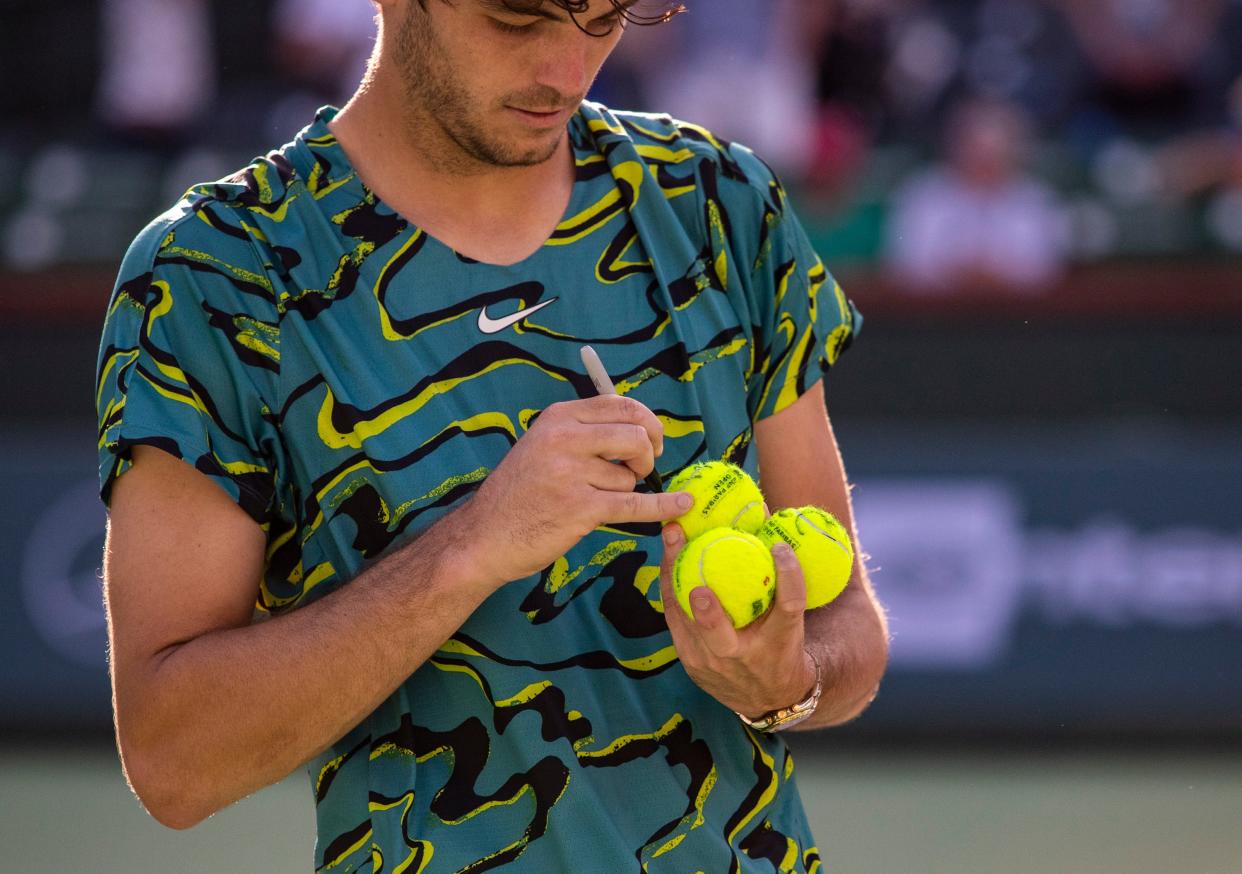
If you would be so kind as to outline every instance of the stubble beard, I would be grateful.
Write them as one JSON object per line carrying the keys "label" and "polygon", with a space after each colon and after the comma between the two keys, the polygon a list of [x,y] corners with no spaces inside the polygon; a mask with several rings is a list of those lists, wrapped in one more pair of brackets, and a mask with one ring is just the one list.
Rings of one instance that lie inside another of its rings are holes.
{"label": "stubble beard", "polygon": [[[502,140],[491,134],[479,101],[475,100],[452,73],[447,54],[425,23],[413,21],[417,4],[411,3],[410,13],[402,23],[398,38],[403,85],[409,103],[421,110],[413,121],[412,135],[421,141],[426,141],[426,131],[417,129],[428,121],[437,126],[449,142],[440,151],[440,161],[461,173],[486,167],[526,167],[539,165],[552,159],[561,144],[559,136],[546,143],[528,146]],[[561,99],[559,95],[534,94],[525,96],[536,101],[552,95],[552,102]]]}

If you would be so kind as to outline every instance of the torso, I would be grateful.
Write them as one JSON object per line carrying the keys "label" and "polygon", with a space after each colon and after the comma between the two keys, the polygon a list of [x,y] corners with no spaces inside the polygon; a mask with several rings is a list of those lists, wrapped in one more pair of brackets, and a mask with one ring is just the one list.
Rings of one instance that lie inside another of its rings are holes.
{"label": "torso", "polygon": [[[759,477],[757,455],[748,451],[755,411],[783,389],[752,379],[768,344],[757,343],[748,284],[758,253],[731,250],[724,228],[763,225],[745,180],[712,178],[712,231],[702,230],[695,150],[654,121],[626,133],[615,121],[585,108],[571,123],[577,184],[556,228],[530,255],[507,267],[479,263],[399,215],[360,182],[323,117],[254,179],[259,199],[276,166],[289,173],[288,192],[243,212],[281,309],[278,414],[282,438],[281,505],[297,517],[268,565],[261,606],[273,613],[293,609],[345,584],[372,561],[465,501],[547,405],[594,392],[578,356],[581,344],[595,345],[621,391],[651,407],[664,424],[663,477],[701,459],[728,457]],[[687,677],[671,644],[659,591],[660,525],[612,523],[597,528],[543,572],[502,587],[361,725],[307,766],[315,789],[319,839],[315,863],[338,870],[419,870],[434,852],[434,870],[480,870],[512,858],[520,871],[609,870],[639,865],[650,872],[740,869],[806,871],[818,859],[793,781],[791,757],[780,737],[754,735]],[[212,229],[195,217],[186,232]]]}

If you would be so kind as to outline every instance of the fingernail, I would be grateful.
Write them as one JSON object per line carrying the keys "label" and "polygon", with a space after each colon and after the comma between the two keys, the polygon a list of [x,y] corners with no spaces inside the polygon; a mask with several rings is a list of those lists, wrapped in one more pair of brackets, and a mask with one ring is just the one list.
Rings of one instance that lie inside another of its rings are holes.
{"label": "fingernail", "polygon": [[681,541],[682,537],[680,526],[671,525],[665,527],[663,533],[665,543],[669,545],[675,545]]}
{"label": "fingernail", "polygon": [[711,601],[706,591],[703,587],[699,587],[691,591],[690,597],[691,603],[696,612],[709,609]]}
{"label": "fingernail", "polygon": [[684,510],[687,510],[691,508],[693,504],[693,497],[688,493],[680,493],[676,500],[677,506]]}
{"label": "fingernail", "polygon": [[777,560],[783,563],[789,563],[794,557],[794,553],[791,547],[787,544],[782,542],[774,545],[772,551]]}

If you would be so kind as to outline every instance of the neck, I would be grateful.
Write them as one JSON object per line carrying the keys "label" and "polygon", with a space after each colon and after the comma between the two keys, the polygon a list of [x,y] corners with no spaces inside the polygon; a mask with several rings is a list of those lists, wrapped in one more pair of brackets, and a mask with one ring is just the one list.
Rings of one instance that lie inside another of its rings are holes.
{"label": "neck", "polygon": [[392,207],[419,226],[458,229],[512,223],[514,216],[538,213],[540,204],[548,204],[558,218],[568,198],[573,179],[572,154],[567,133],[563,135],[555,153],[545,162],[530,166],[499,166],[482,161],[467,152],[444,131],[432,111],[409,100],[396,76],[378,68],[329,125],[364,183]]}

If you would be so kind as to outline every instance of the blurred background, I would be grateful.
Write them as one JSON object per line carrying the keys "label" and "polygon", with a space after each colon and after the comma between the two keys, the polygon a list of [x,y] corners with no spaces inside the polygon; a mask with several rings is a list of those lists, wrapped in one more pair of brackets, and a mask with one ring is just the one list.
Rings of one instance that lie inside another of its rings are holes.
{"label": "blurred background", "polygon": [[[669,111],[752,146],[779,170],[818,249],[867,319],[860,339],[829,377],[828,403],[852,480],[861,539],[893,629],[892,667],[874,707],[850,727],[793,736],[805,801],[828,869],[835,872],[1242,872],[1242,302],[1242,0],[688,0],[692,11],[664,27],[630,32],[591,95],[617,107]],[[343,103],[360,75],[375,32],[366,0],[62,0],[0,0],[0,464],[3,468],[0,605],[0,838],[14,871],[305,871],[314,834],[310,790],[301,772],[187,833],[168,832],[147,819],[125,788],[112,746],[100,574],[104,512],[97,495],[92,377],[104,310],[119,261],[132,237],[194,182],[218,178],[292,137],[322,103]]]}

